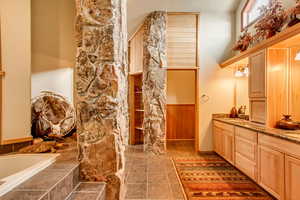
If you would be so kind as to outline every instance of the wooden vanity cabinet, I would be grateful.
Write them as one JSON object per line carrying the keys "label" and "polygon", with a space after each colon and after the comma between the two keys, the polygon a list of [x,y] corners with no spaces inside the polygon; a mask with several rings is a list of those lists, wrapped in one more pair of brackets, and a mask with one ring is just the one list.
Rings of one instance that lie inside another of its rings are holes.
{"label": "wooden vanity cabinet", "polygon": [[258,133],[244,128],[235,127],[235,166],[243,172],[254,180],[257,180],[257,137]]}
{"label": "wooden vanity cabinet", "polygon": [[213,128],[214,146],[214,151],[217,153],[229,162],[233,164],[234,164],[234,126],[219,122],[215,121],[214,122]]}
{"label": "wooden vanity cabinet", "polygon": [[300,182],[300,160],[290,156],[285,156],[285,192],[286,192],[285,196],[285,200],[299,200],[300,198],[300,188],[299,190]]}

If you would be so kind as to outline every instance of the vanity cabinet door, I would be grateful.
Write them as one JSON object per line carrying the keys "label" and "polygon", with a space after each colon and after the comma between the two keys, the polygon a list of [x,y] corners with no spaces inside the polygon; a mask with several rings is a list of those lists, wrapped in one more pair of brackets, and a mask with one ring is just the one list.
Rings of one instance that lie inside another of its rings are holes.
{"label": "vanity cabinet door", "polygon": [[258,179],[258,183],[266,190],[279,200],[283,200],[284,198],[284,165],[284,154],[264,146],[259,145],[258,152],[259,174]]}
{"label": "vanity cabinet door", "polygon": [[264,50],[254,54],[249,57],[249,68],[250,72],[249,77],[249,97],[252,98],[262,98],[266,97],[266,51]]}
{"label": "vanity cabinet door", "polygon": [[234,164],[234,147],[235,149],[234,142],[234,126],[216,121],[214,122],[213,131],[214,151],[217,153],[229,162],[233,164]]}
{"label": "vanity cabinet door", "polygon": [[214,151],[219,154],[219,155],[224,156],[224,141],[222,133],[222,129],[216,126],[214,126],[213,129],[213,135],[214,147]]}
{"label": "vanity cabinet door", "polygon": [[234,147],[235,149],[234,140],[234,136],[233,132],[223,131],[223,137],[224,141],[223,139],[224,145],[224,158],[229,162],[232,164],[234,164]]}
{"label": "vanity cabinet door", "polygon": [[299,200],[300,198],[300,192],[299,188],[300,184],[300,160],[289,156],[286,156],[285,159],[285,173],[286,183],[285,188],[286,192],[286,196],[285,200]]}
{"label": "vanity cabinet door", "polygon": [[267,120],[267,109],[266,100],[264,99],[251,99],[250,102],[250,120],[253,122],[262,123],[260,124],[265,124]]}

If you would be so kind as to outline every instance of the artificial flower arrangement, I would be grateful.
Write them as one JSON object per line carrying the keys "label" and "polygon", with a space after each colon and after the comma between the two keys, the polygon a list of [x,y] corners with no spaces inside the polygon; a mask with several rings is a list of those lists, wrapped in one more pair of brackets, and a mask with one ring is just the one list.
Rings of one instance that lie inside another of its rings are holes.
{"label": "artificial flower arrangement", "polygon": [[248,48],[251,44],[253,38],[250,33],[249,34],[247,30],[240,36],[240,37],[236,44],[234,45],[233,50],[236,51],[240,51],[242,52],[248,49]]}
{"label": "artificial flower arrangement", "polygon": [[240,37],[236,44],[234,45],[233,50],[238,51],[244,51],[248,49],[251,45],[255,45],[261,41],[272,37],[283,30],[285,28],[290,27],[300,22],[300,0],[296,0],[296,4],[293,8],[286,10],[283,6],[281,0],[271,0],[267,6],[262,6],[260,9],[262,16],[258,22],[254,25],[256,32],[253,36],[246,30]]}

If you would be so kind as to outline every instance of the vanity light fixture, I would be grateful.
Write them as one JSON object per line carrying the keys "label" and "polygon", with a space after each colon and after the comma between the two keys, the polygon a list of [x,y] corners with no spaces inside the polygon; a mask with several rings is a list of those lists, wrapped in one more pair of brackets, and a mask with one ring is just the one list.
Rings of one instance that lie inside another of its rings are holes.
{"label": "vanity light fixture", "polygon": [[238,68],[235,73],[235,77],[248,77],[249,75],[249,68],[247,67],[241,67],[243,68]]}
{"label": "vanity light fixture", "polygon": [[300,51],[296,54],[295,59],[296,61],[300,61]]}

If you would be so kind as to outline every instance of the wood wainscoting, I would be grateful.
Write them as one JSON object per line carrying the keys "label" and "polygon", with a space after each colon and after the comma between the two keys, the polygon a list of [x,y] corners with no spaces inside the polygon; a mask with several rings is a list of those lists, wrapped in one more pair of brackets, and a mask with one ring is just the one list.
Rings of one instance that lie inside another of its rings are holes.
{"label": "wood wainscoting", "polygon": [[170,140],[191,140],[195,139],[195,105],[193,104],[168,104],[167,107],[167,139]]}

